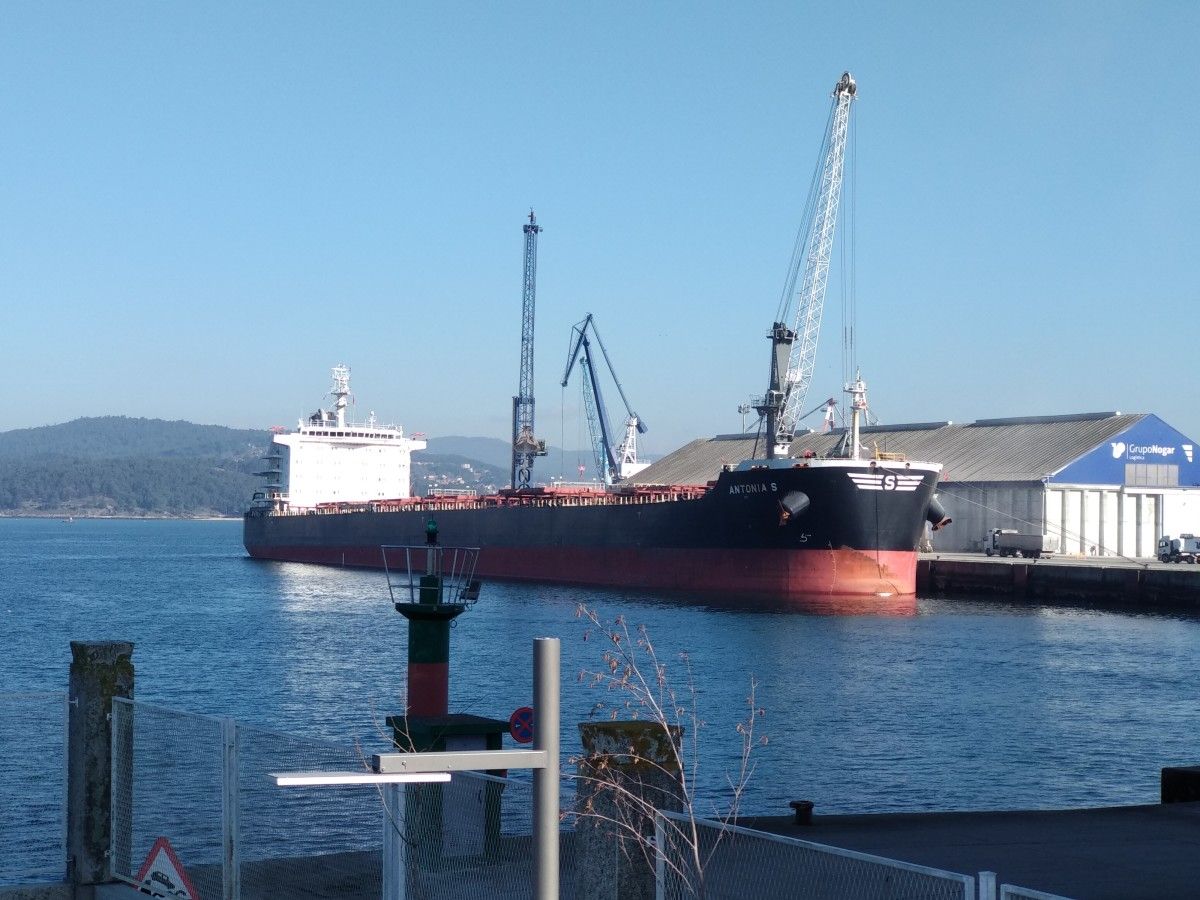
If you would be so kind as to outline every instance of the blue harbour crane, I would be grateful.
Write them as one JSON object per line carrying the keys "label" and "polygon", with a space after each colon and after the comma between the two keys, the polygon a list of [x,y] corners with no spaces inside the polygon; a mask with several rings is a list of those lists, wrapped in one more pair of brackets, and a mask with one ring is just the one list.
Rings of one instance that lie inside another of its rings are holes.
{"label": "blue harbour crane", "polygon": [[[561,384],[564,388],[577,362],[583,372],[583,390],[585,411],[597,475],[607,487],[626,478],[647,467],[637,459],[636,438],[647,431],[647,427],[631,407],[595,323],[591,313],[573,327],[571,346]],[[606,410],[597,375],[596,361],[592,354],[589,332],[595,339],[613,382],[626,409],[625,434],[621,444],[614,448]]]}
{"label": "blue harbour crane", "polygon": [[537,255],[537,236],[543,229],[536,224],[535,212],[531,209],[528,223],[523,225],[524,241],[523,293],[520,367],[518,395],[513,397],[513,423],[511,488],[516,489],[529,489],[534,458],[546,455],[546,442],[535,437],[534,428],[534,333]]}

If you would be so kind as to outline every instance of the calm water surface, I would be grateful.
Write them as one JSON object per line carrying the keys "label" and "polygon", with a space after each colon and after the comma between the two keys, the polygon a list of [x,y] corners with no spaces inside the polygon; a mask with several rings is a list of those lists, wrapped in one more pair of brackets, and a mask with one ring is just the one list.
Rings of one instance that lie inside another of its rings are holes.
{"label": "calm water surface", "polygon": [[[576,725],[604,695],[574,677],[581,668],[600,664],[601,643],[585,637],[575,609],[582,600],[605,618],[644,624],[678,691],[688,690],[679,651],[689,652],[702,719],[700,785],[716,798],[742,746],[734,728],[754,676],[767,744],[756,750],[745,806],[749,812],[786,814],[789,799],[811,798],[820,812],[1052,807],[1157,802],[1160,766],[1196,763],[1200,715],[1193,683],[1200,641],[1200,620],[1187,616],[1123,614],[942,599],[921,600],[912,616],[828,616],[727,610],[625,593],[492,583],[452,633],[451,709],[502,718],[530,700],[531,639],[559,635],[564,643],[564,751],[578,747]],[[382,574],[248,560],[240,544],[241,522],[0,520],[0,686],[0,693],[65,689],[72,638],[133,640],[138,699],[193,711],[228,716],[297,733],[351,740],[376,735],[383,716],[403,711],[407,633],[403,619],[391,609]]]}

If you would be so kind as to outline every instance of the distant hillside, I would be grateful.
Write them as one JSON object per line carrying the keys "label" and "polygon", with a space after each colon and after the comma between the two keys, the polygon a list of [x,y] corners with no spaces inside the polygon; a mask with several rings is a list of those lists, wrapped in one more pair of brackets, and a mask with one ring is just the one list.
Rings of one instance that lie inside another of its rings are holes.
{"label": "distant hillside", "polygon": [[267,432],[170,421],[113,416],[80,419],[62,424],[0,433],[0,512],[12,515],[87,515],[188,516],[239,515],[260,479],[250,474],[261,467],[261,457],[270,439]]}
{"label": "distant hillside", "polygon": [[182,421],[107,416],[77,419],[63,424],[0,432],[0,459],[41,458],[117,459],[136,456],[151,457],[194,457],[250,459],[260,456],[270,439],[266,430],[245,430],[213,425],[200,425]]}
{"label": "distant hillside", "polygon": [[[186,422],[109,416],[84,418],[57,425],[0,432],[0,515],[84,516],[91,515],[151,516],[239,516],[262,480],[251,474],[263,468],[262,456],[271,439],[268,432]],[[492,438],[455,436],[428,439],[428,449],[413,455],[412,491],[423,496],[437,489],[471,489],[483,494],[508,486],[511,462],[508,442]],[[535,466],[535,481],[544,483],[553,477],[579,478],[578,465],[585,465],[590,476],[593,464],[590,452],[566,452],[554,448]]]}
{"label": "distant hillside", "polygon": [[422,455],[450,455],[478,461],[507,472],[511,465],[511,447],[508,442],[494,438],[482,437],[446,436],[427,438],[427,450]]}
{"label": "distant hillside", "polygon": [[413,494],[425,496],[437,489],[447,489],[456,490],[471,489],[480,494],[493,493],[500,488],[508,486],[509,470],[487,464],[478,460],[453,454],[419,451],[413,454],[411,482]]}
{"label": "distant hillside", "polygon": [[[176,421],[110,416],[83,418],[57,425],[0,432],[0,515],[239,516],[253,493],[263,482],[252,474],[263,467],[262,457],[271,438],[268,432]],[[421,451],[413,456],[412,491],[422,496],[436,489],[471,489],[487,494],[508,485],[508,456],[499,467],[466,453]],[[478,448],[494,456],[496,444],[507,455],[506,443],[488,438],[457,438],[468,451]]]}
{"label": "distant hillside", "polygon": [[11,515],[85,516],[96,515],[197,517],[240,515],[246,507],[247,499],[262,480],[251,475],[255,462],[199,458],[134,457],[108,460],[53,457],[46,459],[5,460],[0,467],[0,513]]}
{"label": "distant hillside", "polygon": [[[503,485],[507,486],[511,473],[511,446],[507,441],[484,437],[448,436],[427,438],[428,454],[449,454],[480,461],[501,471]],[[549,446],[547,456],[535,462],[535,480],[545,481],[551,478],[580,479],[578,465],[584,465],[588,480],[594,476],[594,460],[590,449],[572,450],[565,451],[558,447]],[[414,461],[420,458],[422,454],[415,454]]]}

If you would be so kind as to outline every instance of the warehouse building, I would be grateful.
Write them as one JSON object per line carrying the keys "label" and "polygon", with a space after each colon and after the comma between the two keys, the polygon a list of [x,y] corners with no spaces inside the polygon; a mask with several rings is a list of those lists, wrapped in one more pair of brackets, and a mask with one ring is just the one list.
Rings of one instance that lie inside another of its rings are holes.
{"label": "warehouse building", "polygon": [[[1009,528],[1059,537],[1062,552],[1069,555],[1152,557],[1160,535],[1200,534],[1200,456],[1196,443],[1152,414],[1121,414],[1116,412],[984,420],[966,424],[943,422],[864,427],[861,440],[868,450],[943,464],[943,479],[937,495],[954,523],[930,536],[935,550],[978,551],[990,528]],[[737,434],[694,441],[657,462],[631,480],[637,483],[702,483],[715,478],[720,468],[763,453],[763,444],[751,435]],[[844,430],[799,435],[792,446],[792,456],[829,454],[843,438]]]}

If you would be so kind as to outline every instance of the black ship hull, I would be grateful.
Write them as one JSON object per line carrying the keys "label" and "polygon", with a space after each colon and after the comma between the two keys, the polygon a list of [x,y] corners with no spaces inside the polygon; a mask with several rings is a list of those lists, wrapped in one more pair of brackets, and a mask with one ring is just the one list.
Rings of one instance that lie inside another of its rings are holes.
{"label": "black ship hull", "polygon": [[244,518],[244,545],[253,558],[381,568],[382,546],[423,544],[427,519],[435,517],[443,545],[480,547],[477,575],[483,577],[786,600],[823,597],[905,596],[914,594],[916,554],[937,480],[938,467],[920,463],[789,459],[726,471],[706,490],[642,490],[624,494],[536,491],[466,501],[447,499],[371,504],[355,509],[328,507],[304,513],[251,509]]}

